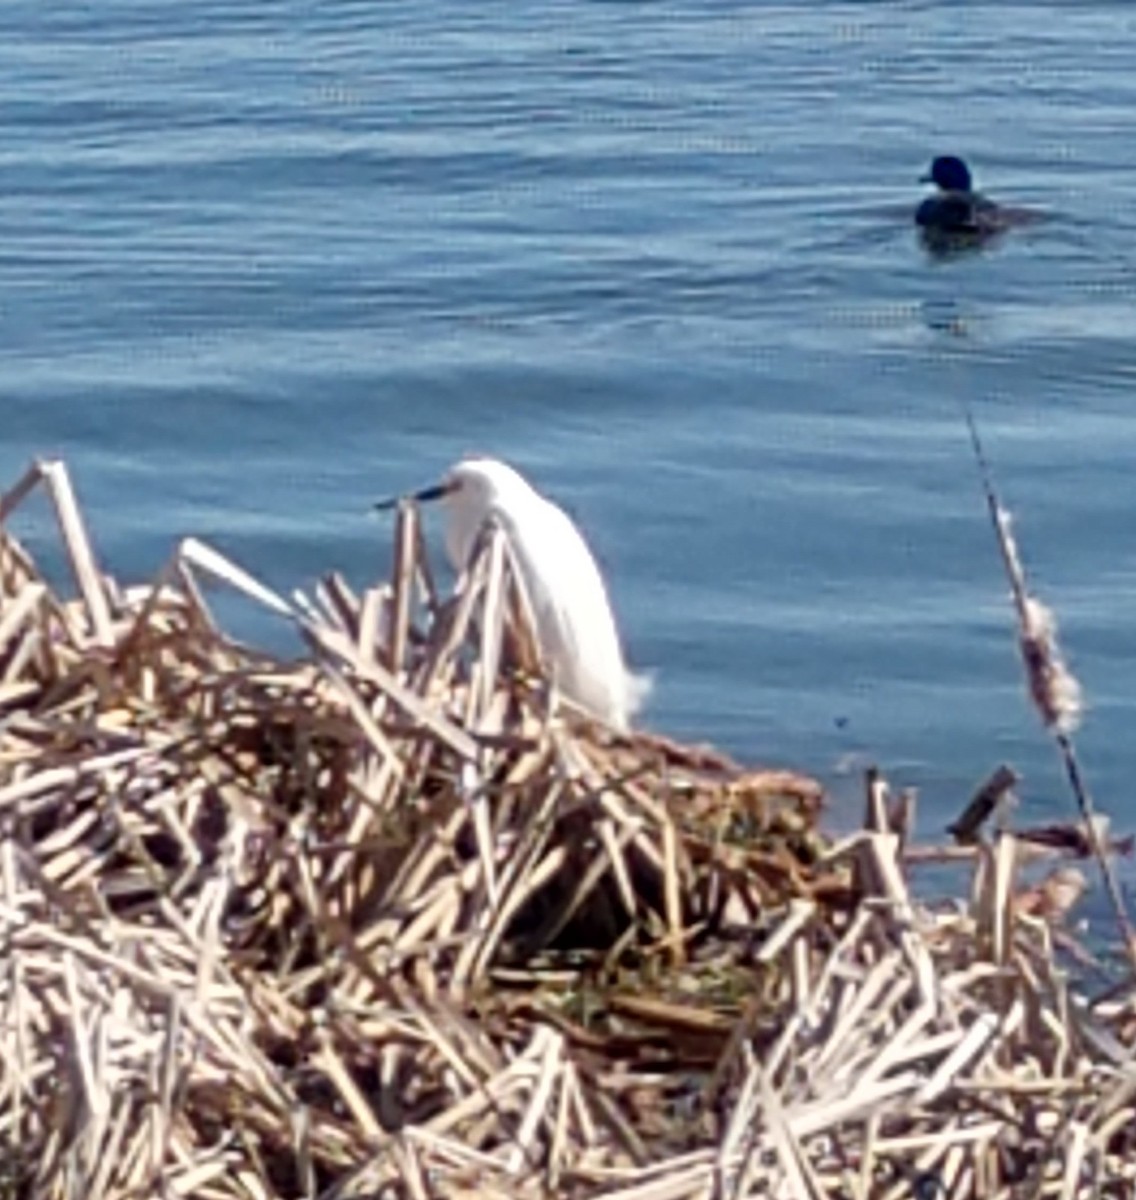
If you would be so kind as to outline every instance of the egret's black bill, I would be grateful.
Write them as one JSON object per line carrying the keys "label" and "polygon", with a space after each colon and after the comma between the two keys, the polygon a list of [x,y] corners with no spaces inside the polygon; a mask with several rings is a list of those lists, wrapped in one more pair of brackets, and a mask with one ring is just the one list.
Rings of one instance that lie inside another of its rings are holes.
{"label": "egret's black bill", "polygon": [[923,183],[929,183],[934,182],[933,174],[927,173],[920,176],[918,182]]}
{"label": "egret's black bill", "polygon": [[407,496],[395,496],[378,502],[373,506],[377,510],[388,510],[396,507],[404,498],[420,502],[427,502],[439,499],[450,493],[453,489],[454,484],[443,482],[422,489]]}

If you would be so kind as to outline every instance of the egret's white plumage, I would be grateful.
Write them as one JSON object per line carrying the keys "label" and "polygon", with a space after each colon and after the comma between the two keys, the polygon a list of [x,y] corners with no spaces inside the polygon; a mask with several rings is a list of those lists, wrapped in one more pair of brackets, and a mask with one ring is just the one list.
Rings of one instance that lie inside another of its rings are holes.
{"label": "egret's white plumage", "polygon": [[446,514],[445,542],[448,556],[457,570],[465,565],[482,526],[491,519],[498,523],[506,535],[531,604],[541,651],[559,689],[570,699],[619,730],[624,730],[647,692],[648,682],[631,674],[625,666],[617,628],[602,575],[580,531],[563,510],[539,494],[517,471],[499,460],[472,457],[455,464],[438,488],[428,490],[441,498]]}

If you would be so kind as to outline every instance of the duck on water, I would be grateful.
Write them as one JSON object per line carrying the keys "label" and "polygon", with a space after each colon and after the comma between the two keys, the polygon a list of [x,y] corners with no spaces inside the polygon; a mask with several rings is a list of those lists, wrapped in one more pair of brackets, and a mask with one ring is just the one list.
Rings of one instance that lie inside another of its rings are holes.
{"label": "duck on water", "polygon": [[928,239],[942,238],[982,241],[1002,233],[1011,227],[1031,223],[1039,219],[1041,214],[1026,209],[1001,206],[974,188],[970,169],[962,158],[950,154],[934,158],[928,173],[920,181],[934,183],[938,190],[920,203],[915,213],[915,222]]}

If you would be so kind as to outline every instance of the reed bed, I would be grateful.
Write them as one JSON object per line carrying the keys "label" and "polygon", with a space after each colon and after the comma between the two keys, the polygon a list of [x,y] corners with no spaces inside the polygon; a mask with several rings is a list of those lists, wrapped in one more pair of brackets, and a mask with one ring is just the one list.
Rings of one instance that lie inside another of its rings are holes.
{"label": "reed bed", "polygon": [[[864,830],[836,844],[821,834],[821,788],[793,771],[745,768],[712,751],[640,733],[618,737],[572,711],[544,678],[506,540],[492,528],[451,590],[439,588],[413,506],[398,511],[389,581],[357,595],[337,576],[285,600],[200,541],[186,540],[149,585],[125,587],[102,573],[62,464],[36,464],[0,501],[0,1198],[601,1197],[632,1200],[1131,1196],[1136,1185],[1136,1002],[1123,986],[1093,1001],[1073,987],[1059,947],[1071,944],[1064,918],[1083,885],[1061,838],[981,837],[974,813],[964,821],[970,892],[941,906],[912,899],[912,806],[870,777]],[[240,644],[220,629],[205,599],[207,577],[238,590],[294,625],[305,650],[289,661]],[[75,593],[51,585],[5,523],[36,488],[51,499]],[[1020,880],[1028,846],[1063,858],[1042,881]]]}

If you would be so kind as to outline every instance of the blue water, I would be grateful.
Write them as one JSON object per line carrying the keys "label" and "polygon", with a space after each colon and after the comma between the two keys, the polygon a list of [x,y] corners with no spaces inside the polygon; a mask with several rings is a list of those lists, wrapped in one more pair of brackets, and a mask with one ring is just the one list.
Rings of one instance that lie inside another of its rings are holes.
{"label": "blue water", "polygon": [[[649,725],[820,773],[833,784],[838,819],[855,819],[859,765],[871,758],[922,793],[923,829],[934,832],[1001,758],[1025,772],[1026,816],[1043,821],[1070,811],[1058,767],[1023,696],[1005,590],[960,417],[959,400],[972,401],[1039,588],[1061,615],[1066,646],[1091,704],[1080,746],[1099,802],[1127,827],[1134,762],[1131,660],[1136,613],[1136,532],[1130,519],[1136,320],[1136,13],[1129,4],[596,2],[495,4],[103,1],[97,5],[14,0],[0,7],[0,327],[4,481],[38,453],[68,458],[109,568],[130,578],[153,574],[183,533],[209,538],[275,586],[307,585],[333,567],[361,585],[388,568],[388,529],[366,512],[373,498],[427,482],[468,449],[506,457],[577,515],[606,566],[633,662],[657,673]],[[918,246],[908,219],[935,151],[966,153],[990,193],[1052,215],[984,254],[935,263]],[[50,557],[47,520],[31,517],[32,543]]]}

